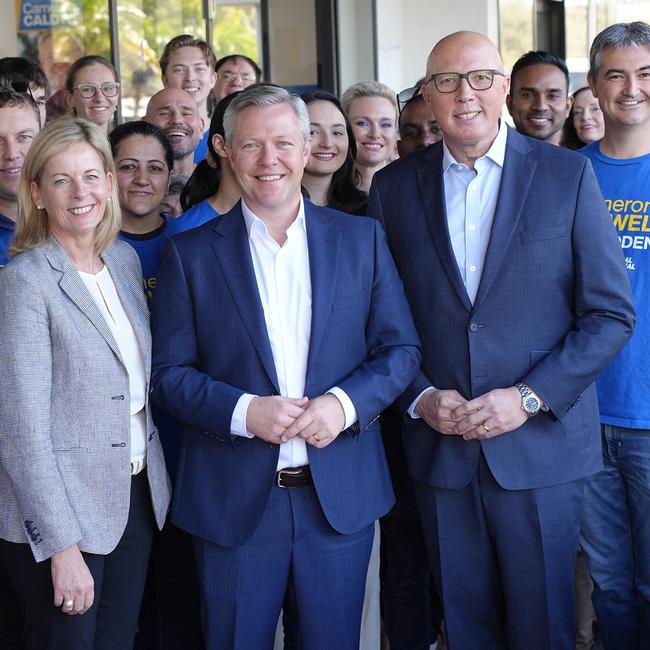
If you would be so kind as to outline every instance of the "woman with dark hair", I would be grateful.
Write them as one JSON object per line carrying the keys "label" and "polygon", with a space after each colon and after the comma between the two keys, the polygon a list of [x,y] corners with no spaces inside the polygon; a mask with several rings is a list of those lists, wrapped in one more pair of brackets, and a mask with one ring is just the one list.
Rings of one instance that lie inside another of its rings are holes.
{"label": "woman with dark hair", "polygon": [[73,116],[77,116],[95,123],[108,133],[108,125],[116,110],[119,99],[120,85],[117,72],[113,65],[104,57],[97,55],[88,55],[76,60],[69,69],[65,85],[66,97],[69,109]]}
{"label": "woman with dark hair", "polygon": [[230,210],[241,196],[239,186],[226,155],[223,116],[229,104],[238,93],[233,93],[223,98],[216,106],[211,120],[208,141],[208,152],[206,158],[198,164],[181,194],[181,207],[185,212],[176,219],[184,230],[196,227]]}
{"label": "woman with dark hair", "polygon": [[122,221],[119,238],[132,246],[138,254],[142,266],[144,286],[147,296],[151,298],[155,286],[163,242],[169,236],[180,231],[176,219],[171,218],[161,212],[161,204],[167,193],[173,162],[173,149],[163,131],[154,125],[143,121],[134,121],[120,125],[111,132],[109,139],[115,163],[120,206],[122,214]]}
{"label": "woman with dark hair", "polygon": [[342,109],[341,104],[335,96],[323,91],[318,91],[300,96],[306,104],[310,118],[312,144],[309,158],[303,176],[302,184],[312,202],[318,205],[325,205],[352,214],[365,215],[367,200],[365,193],[358,189],[355,178],[358,174],[354,167],[357,149],[354,134],[350,123]]}
{"label": "woman with dark hair", "polygon": [[601,139],[604,135],[604,118],[597,99],[593,95],[589,86],[579,88],[572,94],[573,104],[564,125],[561,143],[564,147],[574,150],[580,149],[590,143]]}

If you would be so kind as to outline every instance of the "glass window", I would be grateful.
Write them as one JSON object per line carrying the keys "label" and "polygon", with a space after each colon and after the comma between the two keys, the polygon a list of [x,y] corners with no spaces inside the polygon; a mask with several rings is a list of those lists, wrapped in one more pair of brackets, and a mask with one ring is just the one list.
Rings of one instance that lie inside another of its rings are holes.
{"label": "glass window", "polygon": [[534,49],[534,5],[533,0],[501,0],[499,3],[500,49],[504,64],[507,70],[511,69],[516,60],[524,53]]}
{"label": "glass window", "polygon": [[261,59],[262,50],[261,43],[261,18],[259,2],[236,3],[218,4],[213,16],[212,39],[213,48],[218,59],[229,54],[243,54],[251,58],[263,67]]}

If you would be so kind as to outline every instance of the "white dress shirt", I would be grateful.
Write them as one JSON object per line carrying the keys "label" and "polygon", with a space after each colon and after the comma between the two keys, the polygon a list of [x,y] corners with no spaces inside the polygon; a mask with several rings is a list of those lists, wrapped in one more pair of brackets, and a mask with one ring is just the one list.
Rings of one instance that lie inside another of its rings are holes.
{"label": "white dress shirt", "polygon": [[[504,162],[507,136],[507,128],[505,122],[501,120],[497,135],[487,153],[475,161],[473,170],[466,165],[456,161],[443,140],[443,157],[442,166],[447,224],[454,255],[469,298],[473,305],[478,291],[496,208]],[[408,410],[408,414],[413,418],[420,418],[415,410],[415,406],[422,395],[433,387],[426,389],[413,401]]]}
{"label": "white dress shirt", "polygon": [[131,323],[122,305],[107,267],[106,266],[97,274],[78,272],[105,320],[114,338],[127,371],[129,380],[130,418],[130,457],[132,468],[132,473],[136,474],[144,467],[146,456],[146,418],[144,409],[146,397],[146,375],[141,351]]}
{"label": "white dress shirt", "polygon": [[[269,233],[267,227],[248,207],[242,198],[241,206],[248,234],[252,260],[281,395],[286,397],[299,398],[304,397],[304,391],[311,330],[311,300],[312,296],[308,246],[304,205],[301,197],[298,215],[286,231],[287,238],[283,245],[279,245]],[[308,464],[306,443],[301,437],[297,436],[281,445],[277,469],[302,466]],[[248,407],[255,395],[243,394],[237,402],[231,420],[231,434],[249,437],[254,437],[246,428],[246,418]],[[345,413],[345,428],[357,421],[356,409],[345,392],[336,386],[328,390],[339,399]]]}

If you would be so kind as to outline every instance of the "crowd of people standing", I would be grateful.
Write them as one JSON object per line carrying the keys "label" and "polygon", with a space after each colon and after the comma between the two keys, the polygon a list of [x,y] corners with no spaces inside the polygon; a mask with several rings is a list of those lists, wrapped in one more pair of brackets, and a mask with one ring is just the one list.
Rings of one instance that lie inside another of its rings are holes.
{"label": "crowd of people standing", "polygon": [[[207,43],[188,34],[172,38],[159,59],[163,88],[149,99],[142,119],[115,125],[121,85],[111,62],[92,53],[73,62],[58,102],[49,102],[49,81],[37,63],[17,56],[0,60],[0,645],[10,650],[269,649],[430,650],[570,650],[592,646],[596,630],[604,650],[650,649],[650,414],[644,352],[650,332],[645,311],[645,260],[650,244],[650,25],[637,22],[610,25],[592,42],[588,85],[572,92],[564,60],[543,50],[525,53],[507,73],[495,44],[475,32],[451,33],[433,46],[423,79],[397,94],[377,80],[353,84],[339,98],[322,90],[299,96],[263,79],[258,63],[240,53],[217,59]],[[49,117],[46,109],[64,101],[68,113]]]}

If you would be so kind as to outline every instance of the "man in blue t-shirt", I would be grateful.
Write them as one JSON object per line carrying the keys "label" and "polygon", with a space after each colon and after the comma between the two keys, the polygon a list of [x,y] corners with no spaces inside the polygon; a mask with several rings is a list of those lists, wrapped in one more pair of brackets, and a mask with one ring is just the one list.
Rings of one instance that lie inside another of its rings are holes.
{"label": "man in blue t-shirt", "polygon": [[14,232],[18,209],[18,189],[23,162],[34,138],[40,129],[40,119],[37,106],[29,96],[4,88],[0,93],[0,268],[8,262],[8,248]]}
{"label": "man in blue t-shirt", "polygon": [[586,487],[581,541],[595,585],[593,600],[605,649],[638,650],[650,648],[650,378],[647,355],[650,341],[650,304],[648,300],[650,281],[650,26],[643,22],[610,25],[596,37],[591,47],[589,82],[604,114],[606,136],[581,150],[591,160],[622,246],[637,311],[637,325],[632,337],[597,382],[602,428],[604,470],[590,477]]}

